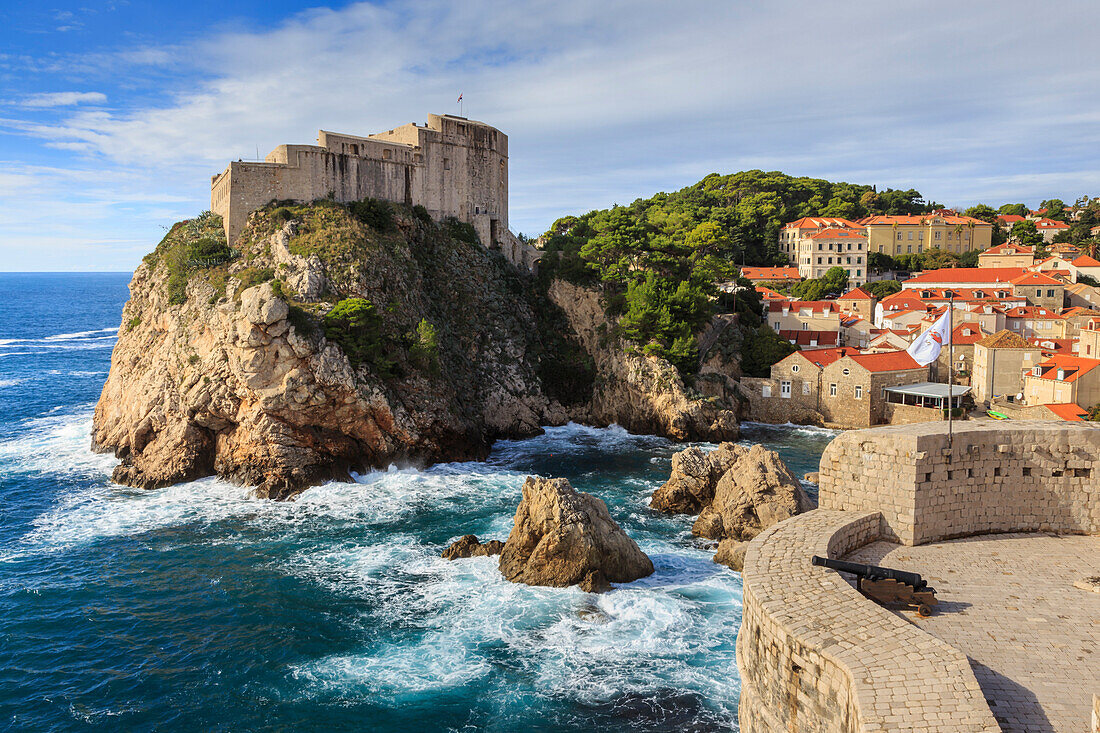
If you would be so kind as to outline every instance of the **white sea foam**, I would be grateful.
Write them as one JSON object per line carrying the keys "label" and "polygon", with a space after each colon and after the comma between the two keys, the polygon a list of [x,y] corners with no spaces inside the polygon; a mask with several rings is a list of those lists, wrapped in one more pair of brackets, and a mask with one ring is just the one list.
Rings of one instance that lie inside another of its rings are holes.
{"label": "white sea foam", "polygon": [[0,379],[0,388],[3,388],[15,386],[26,383],[28,380],[24,378],[15,378],[11,379]]}

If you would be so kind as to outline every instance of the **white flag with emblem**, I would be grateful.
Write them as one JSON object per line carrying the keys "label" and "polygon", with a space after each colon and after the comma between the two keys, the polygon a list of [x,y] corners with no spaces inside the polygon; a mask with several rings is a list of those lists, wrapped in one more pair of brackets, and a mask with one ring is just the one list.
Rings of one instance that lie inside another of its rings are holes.
{"label": "white flag with emblem", "polygon": [[948,324],[951,312],[949,308],[933,325],[922,334],[908,347],[907,352],[920,366],[926,366],[937,359],[943,346],[950,343],[951,336]]}

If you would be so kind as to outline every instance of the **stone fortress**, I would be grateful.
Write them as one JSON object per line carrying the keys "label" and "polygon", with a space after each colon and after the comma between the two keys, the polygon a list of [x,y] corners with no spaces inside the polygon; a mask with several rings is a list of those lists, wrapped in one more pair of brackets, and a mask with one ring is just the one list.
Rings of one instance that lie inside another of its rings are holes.
{"label": "stone fortress", "polygon": [[451,217],[472,225],[485,246],[500,250],[515,266],[532,270],[541,252],[518,241],[508,228],[508,137],[488,124],[454,116],[429,114],[426,125],[412,123],[364,137],[319,130],[317,145],[280,145],[261,162],[236,160],[211,180],[211,210],[223,217],[228,241],[233,243],[246,224],[249,214],[275,200],[311,201],[330,196],[343,203],[372,198],[425,208],[436,221]]}
{"label": "stone fortress", "polygon": [[[739,718],[742,733],[924,731],[928,733],[1100,732],[1100,561],[1100,428],[1091,423],[975,421],[957,425],[951,441],[941,422],[843,432],[829,444],[821,458],[819,508],[776,524],[749,543],[743,566],[743,619],[736,643],[742,683]],[[939,606],[929,619],[885,608],[858,593],[848,576],[809,563],[814,554],[918,572],[938,591]]]}

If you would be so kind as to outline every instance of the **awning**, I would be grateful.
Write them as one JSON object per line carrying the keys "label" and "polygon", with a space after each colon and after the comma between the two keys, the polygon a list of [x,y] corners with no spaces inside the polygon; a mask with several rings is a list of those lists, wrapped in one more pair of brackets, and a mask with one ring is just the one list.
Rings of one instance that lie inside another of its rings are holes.
{"label": "awning", "polygon": [[891,392],[906,395],[935,398],[946,398],[950,387],[952,397],[958,397],[966,394],[971,390],[970,386],[955,385],[951,386],[943,383],[924,382],[885,388],[887,392]]}

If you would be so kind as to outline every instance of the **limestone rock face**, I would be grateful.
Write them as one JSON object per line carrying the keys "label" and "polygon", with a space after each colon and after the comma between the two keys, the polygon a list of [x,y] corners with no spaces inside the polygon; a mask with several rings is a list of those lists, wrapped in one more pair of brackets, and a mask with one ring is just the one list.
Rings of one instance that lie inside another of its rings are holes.
{"label": "limestone rock face", "polygon": [[694,535],[719,540],[730,539],[742,541],[750,540],[766,528],[803,511],[813,508],[812,503],[798,481],[776,453],[758,445],[754,445],[723,473],[715,488],[713,501],[703,509],[692,530]]}
{"label": "limestone rock face", "polygon": [[[549,296],[565,313],[580,342],[595,361],[599,377],[587,411],[586,422],[605,426],[614,423],[634,432],[660,435],[678,440],[701,440],[718,441],[735,439],[740,435],[736,402],[719,399],[709,401],[691,397],[676,369],[667,361],[654,357],[627,354],[624,343],[619,339],[606,337],[607,318],[597,292],[557,279],[550,287]],[[735,386],[720,391],[733,395],[736,391]]]}
{"label": "limestone rock face", "polygon": [[758,445],[747,447],[728,443],[709,453],[692,447],[673,456],[673,472],[668,481],[654,493],[651,503],[652,508],[672,513],[700,512],[692,529],[693,535],[720,541],[714,561],[740,571],[747,542],[765,529],[794,515],[814,508],[814,504],[801,485],[776,453]]}
{"label": "limestone rock face", "polygon": [[[622,342],[606,343],[600,336],[610,325],[595,292],[558,282],[551,289],[551,303],[535,292],[531,282],[484,246],[448,235],[445,227],[396,212],[388,229],[372,229],[342,206],[322,203],[254,212],[226,261],[195,260],[189,248],[214,236],[201,219],[178,224],[134,272],[109,375],[93,417],[92,447],[120,458],[114,481],[151,489],[212,474],[253,486],[259,496],[286,500],[310,485],[393,463],[484,459],[496,438],[523,438],[571,420],[601,426],[616,422],[630,430],[684,439],[720,439],[737,435],[737,415],[718,400],[689,395],[673,366],[658,358],[625,355]],[[353,297],[371,301],[381,322],[381,358],[354,364],[322,321],[335,302]],[[595,361],[595,379],[561,379],[562,365],[581,352]],[[434,333],[435,345],[418,350],[423,332]]]}
{"label": "limestone rock face", "polygon": [[672,473],[668,481],[655,491],[650,506],[660,512],[696,514],[713,501],[715,488],[719,480],[731,466],[748,453],[749,448],[731,443],[724,443],[710,453],[694,447],[675,453],[672,459]]}
{"label": "limestone rock face", "polygon": [[652,562],[612,519],[603,501],[593,496],[576,491],[566,479],[550,479],[527,477],[523,487],[523,497],[517,509],[513,528],[504,546],[500,559],[500,570],[508,581],[533,585],[562,587],[578,584],[587,591],[602,591],[610,588],[609,583],[625,583],[650,575],[654,570]]}
{"label": "limestone rock face", "polygon": [[500,540],[492,540],[482,544],[475,535],[465,535],[446,548],[441,555],[445,559],[451,560],[474,557],[500,555],[504,545]]}

